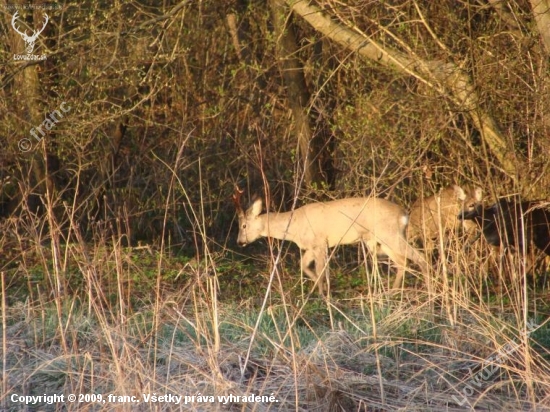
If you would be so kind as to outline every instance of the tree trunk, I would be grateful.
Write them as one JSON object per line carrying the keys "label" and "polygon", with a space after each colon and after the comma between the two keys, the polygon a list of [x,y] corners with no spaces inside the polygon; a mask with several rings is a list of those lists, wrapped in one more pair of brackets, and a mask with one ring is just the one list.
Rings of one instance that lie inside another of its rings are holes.
{"label": "tree trunk", "polygon": [[288,19],[287,8],[283,0],[270,0],[270,7],[277,40],[277,51],[280,68],[287,91],[290,106],[294,120],[298,146],[298,155],[301,161],[303,175],[306,187],[316,183],[321,183],[322,179],[318,164],[315,159],[322,149],[317,139],[313,139],[313,132],[310,125],[308,105],[310,100],[310,94],[307,88],[302,66],[296,56],[298,49],[295,32],[292,22]]}
{"label": "tree trunk", "polygon": [[[52,194],[54,187],[53,180],[47,175],[47,155],[42,149],[44,142],[39,142],[29,133],[33,127],[41,125],[44,120],[44,115],[41,109],[42,94],[38,76],[40,66],[43,62],[34,63],[21,63],[26,66],[15,74],[13,91],[17,94],[16,98],[21,104],[18,109],[19,118],[24,120],[24,124],[21,129],[21,134],[17,136],[17,140],[9,143],[16,145],[24,139],[30,140],[31,150],[28,154],[32,173],[32,177],[26,186],[31,193],[21,193],[21,201],[27,201],[31,209],[37,208],[39,204],[35,204],[39,195]],[[13,54],[26,54],[25,44],[21,36],[14,30],[9,30]],[[37,22],[35,26],[43,23],[42,14],[34,12],[33,20]],[[24,14],[20,13],[18,25],[24,30],[25,26],[22,21]],[[19,2],[21,6],[18,10],[22,9],[23,2]],[[11,14],[9,14],[10,24],[11,29]]]}

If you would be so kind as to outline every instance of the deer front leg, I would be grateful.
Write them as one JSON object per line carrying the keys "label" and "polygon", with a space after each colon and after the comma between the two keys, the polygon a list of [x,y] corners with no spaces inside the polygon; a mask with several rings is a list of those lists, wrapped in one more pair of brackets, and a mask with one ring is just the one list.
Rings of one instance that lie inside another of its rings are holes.
{"label": "deer front leg", "polygon": [[[328,276],[328,272],[326,267],[327,259],[326,251],[322,250],[314,249],[307,249],[303,254],[301,260],[301,267],[303,272],[315,283],[317,283],[318,290],[321,296],[324,296],[324,281],[323,276]],[[309,269],[313,261],[314,265],[314,270]],[[321,276],[321,279],[318,278]]]}

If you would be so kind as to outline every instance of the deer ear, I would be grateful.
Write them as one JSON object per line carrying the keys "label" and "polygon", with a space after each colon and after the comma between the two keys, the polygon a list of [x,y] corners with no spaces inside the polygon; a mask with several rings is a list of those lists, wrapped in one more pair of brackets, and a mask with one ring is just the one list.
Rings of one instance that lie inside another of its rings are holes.
{"label": "deer ear", "polygon": [[483,193],[481,188],[479,187],[475,187],[474,190],[474,197],[476,201],[477,202],[481,202],[482,200]]}
{"label": "deer ear", "polygon": [[248,208],[247,214],[248,214],[254,217],[258,216],[261,213],[263,205],[262,200],[261,198],[256,198],[253,202],[249,209]]}
{"label": "deer ear", "polygon": [[457,198],[457,199],[462,201],[466,199],[466,195],[464,191],[461,187],[457,185],[453,185],[454,192]]}

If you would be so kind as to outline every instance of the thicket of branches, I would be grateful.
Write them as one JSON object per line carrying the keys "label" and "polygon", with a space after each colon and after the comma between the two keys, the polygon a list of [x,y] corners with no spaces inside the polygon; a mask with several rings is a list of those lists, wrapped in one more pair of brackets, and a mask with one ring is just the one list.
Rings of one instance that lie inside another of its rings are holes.
{"label": "thicket of branches", "polygon": [[[155,239],[164,234],[179,242],[193,244],[193,210],[203,210],[211,239],[225,243],[234,213],[229,199],[235,183],[261,194],[269,187],[273,206],[289,207],[292,196],[322,198],[375,193],[407,206],[417,197],[451,183],[478,183],[492,196],[518,192],[531,199],[548,197],[548,70],[549,34],[539,30],[550,16],[543,0],[498,2],[492,1],[435,2],[431,1],[352,2],[271,0],[267,2],[227,1],[223,2],[164,1],[162,7],[151,1],[111,2],[68,2],[49,12],[50,21],[37,40],[36,51],[48,55],[43,63],[13,60],[13,53],[23,53],[24,43],[11,26],[13,9],[2,7],[2,62],[0,104],[4,119],[0,125],[3,142],[0,167],[2,216],[38,213],[49,203],[62,223],[72,215],[88,237],[105,228],[129,235],[130,241]],[[70,112],[38,143],[29,133],[64,101],[71,106]],[[19,25],[30,32],[43,22],[43,10],[20,10]],[[17,145],[22,138],[30,138],[34,148],[23,153]],[[174,175],[182,182],[185,193],[174,188]]]}
{"label": "thicket of branches", "polygon": [[[146,394],[273,395],[277,402],[186,404],[189,410],[458,410],[481,408],[488,410],[546,410],[549,401],[547,302],[547,270],[539,270],[521,253],[493,253],[483,239],[466,244],[463,235],[439,240],[431,265],[411,290],[414,266],[399,293],[388,290],[389,276],[382,276],[362,246],[332,253],[331,300],[312,295],[297,266],[282,267],[287,248],[270,242],[271,264],[267,263],[265,243],[261,260],[239,259],[235,251],[235,209],[231,199],[235,185],[264,197],[270,210],[285,210],[309,201],[374,194],[408,207],[416,199],[451,184],[482,186],[488,199],[516,193],[527,199],[548,199],[549,102],[550,0],[351,0],[193,1],[189,0],[63,1],[56,9],[40,9],[37,0],[0,2],[0,141],[0,309],[2,360],[0,410],[20,410],[11,394],[38,395],[61,393],[141,396]],[[37,32],[34,54],[47,56],[45,61],[19,60],[27,47],[21,33],[31,36]],[[122,403],[107,402],[100,407],[119,411]],[[65,404],[67,410],[82,410],[82,403]],[[126,406],[149,411],[147,402]],[[349,270],[338,262],[361,262]],[[165,402],[163,410],[182,408]],[[63,118],[47,121],[57,110]]]}

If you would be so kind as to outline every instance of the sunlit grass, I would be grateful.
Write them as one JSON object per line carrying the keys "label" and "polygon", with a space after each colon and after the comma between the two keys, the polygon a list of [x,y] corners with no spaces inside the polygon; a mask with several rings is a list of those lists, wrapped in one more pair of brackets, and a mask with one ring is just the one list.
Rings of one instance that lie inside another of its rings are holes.
{"label": "sunlit grass", "polygon": [[[414,270],[406,278],[406,288],[399,293],[388,293],[387,287],[394,270],[382,264],[374,271],[371,256],[363,256],[361,250],[342,249],[331,262],[332,300],[321,299],[297,270],[300,252],[290,247],[276,266],[266,255],[265,243],[249,255],[231,251],[207,252],[194,257],[162,246],[130,247],[104,242],[90,242],[82,240],[74,242],[34,243],[34,247],[25,249],[18,265],[2,273],[3,362],[1,408],[20,411],[21,404],[12,402],[10,395],[91,394],[136,397],[141,403],[64,403],[66,410],[154,410],[160,406],[142,401],[144,395],[167,394],[190,396],[185,406],[171,402],[160,405],[162,410],[227,410],[217,396],[272,395],[278,402],[234,402],[229,410],[370,410],[377,409],[452,410],[469,406],[497,410],[547,409],[550,380],[549,359],[548,292],[509,281],[504,291],[495,293],[490,275],[496,270],[490,256],[456,246],[448,248],[445,262],[436,258],[430,275],[431,289]],[[35,407],[54,411],[63,407],[39,401]]]}

